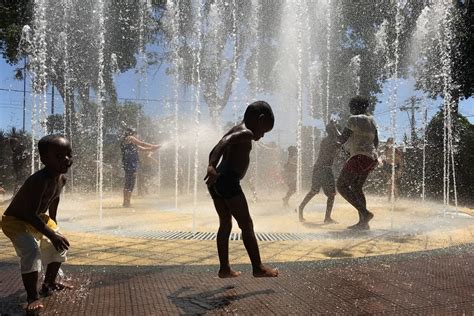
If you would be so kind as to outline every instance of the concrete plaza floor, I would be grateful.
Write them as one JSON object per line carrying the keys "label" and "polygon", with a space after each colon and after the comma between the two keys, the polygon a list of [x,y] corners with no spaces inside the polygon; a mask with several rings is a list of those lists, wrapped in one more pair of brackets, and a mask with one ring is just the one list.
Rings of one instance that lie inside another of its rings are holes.
{"label": "concrete plaza floor", "polygon": [[[217,218],[209,201],[194,204],[184,198],[176,210],[173,199],[134,198],[134,208],[121,208],[119,197],[105,195],[101,212],[93,196],[66,195],[61,202],[58,219],[62,231],[70,241],[69,262],[62,266],[66,276],[77,288],[44,299],[45,308],[42,314],[97,315],[258,314],[358,314],[363,313],[416,314],[474,314],[474,222],[470,209],[444,210],[437,204],[398,201],[393,211],[388,208],[385,199],[373,197],[368,201],[376,215],[369,232],[350,232],[344,227],[356,221],[354,212],[340,200],[335,201],[334,218],[340,223],[335,225],[322,225],[324,202],[321,197],[307,207],[307,222],[303,225],[298,223],[292,209],[280,207],[280,201],[269,200],[250,205],[256,232],[289,233],[288,236],[304,236],[300,239],[259,241],[263,260],[279,267],[280,275],[277,279],[256,279],[252,277],[247,253],[240,240],[230,240],[230,260],[244,274],[237,279],[223,280],[216,277],[218,267],[215,240],[173,239],[160,239],[158,233],[163,231],[210,232],[217,230]],[[21,305],[25,299],[14,251],[9,240],[0,234],[0,315],[22,314]]]}

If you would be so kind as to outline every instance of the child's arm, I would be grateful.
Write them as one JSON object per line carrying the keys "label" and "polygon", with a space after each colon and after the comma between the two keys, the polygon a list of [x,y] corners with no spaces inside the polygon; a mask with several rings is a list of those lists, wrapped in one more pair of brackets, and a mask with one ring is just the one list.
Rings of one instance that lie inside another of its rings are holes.
{"label": "child's arm", "polygon": [[156,145],[147,143],[140,140],[133,136],[128,136],[129,141],[136,145],[140,147],[138,148],[145,149],[156,149],[160,147],[160,145]]}
{"label": "child's arm", "polygon": [[238,132],[232,133],[223,137],[211,151],[209,157],[209,163],[206,175],[204,179],[207,185],[213,185],[217,179],[217,174],[216,167],[226,148],[231,145],[244,142],[249,142],[253,139],[253,135],[251,131],[247,130],[243,130]]}
{"label": "child's arm", "polygon": [[39,216],[41,203],[44,197],[44,193],[46,192],[47,188],[47,184],[43,179],[39,178],[35,178],[25,183],[28,187],[24,192],[28,192],[28,197],[32,203],[30,205],[37,205],[37,209],[28,209],[23,212],[19,212],[15,214],[15,216],[33,226],[37,230],[49,239],[50,239],[55,248],[59,251],[67,250],[69,246],[69,243],[66,238],[56,233],[50,228],[47,225]]}
{"label": "child's arm", "polygon": [[53,221],[57,223],[56,217],[57,213],[57,209],[59,204],[59,197],[56,198],[56,199],[52,201],[49,207],[49,216]]}
{"label": "child's arm", "polygon": [[340,133],[335,122],[336,121],[330,121],[331,126],[334,130],[338,141],[341,145],[345,143],[349,138],[351,136],[352,132],[349,128],[345,127],[342,133]]}
{"label": "child's arm", "polygon": [[375,129],[375,133],[374,142],[373,142],[376,149],[377,149],[379,144],[378,131],[379,130]]}

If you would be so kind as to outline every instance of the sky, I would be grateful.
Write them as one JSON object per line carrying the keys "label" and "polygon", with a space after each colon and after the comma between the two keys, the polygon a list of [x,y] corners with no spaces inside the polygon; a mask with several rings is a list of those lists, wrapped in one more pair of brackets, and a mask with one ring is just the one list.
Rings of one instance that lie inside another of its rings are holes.
{"label": "sky", "polygon": [[[172,95],[171,80],[165,73],[165,66],[159,69],[151,68],[147,71],[146,81],[133,70],[118,74],[115,79],[115,83],[120,100],[148,99],[148,101],[140,100],[144,105],[145,112],[149,115],[156,118],[163,116],[172,115],[172,106],[168,101]],[[23,105],[23,81],[14,80],[14,68],[0,58],[0,129],[8,130],[15,126],[18,130],[22,128]],[[281,101],[275,96],[256,96],[268,101],[274,106],[276,121],[273,135],[268,134],[267,140],[279,141],[284,145],[289,145],[295,142],[294,133],[288,133],[289,121],[296,121],[296,111],[287,111]],[[391,114],[388,100],[390,93],[390,82],[384,85],[382,93],[378,96],[379,102],[376,106],[374,116],[379,128],[379,138],[383,140],[392,135]],[[237,87],[235,94],[230,98],[230,102],[223,114],[224,121],[233,121],[244,112],[245,105],[253,101],[248,95],[244,88]],[[401,80],[398,87],[397,104],[402,106],[410,96],[424,97],[422,93],[414,90],[414,80]],[[400,142],[404,133],[410,134],[410,125],[407,112],[397,111],[396,120],[396,139]],[[194,95],[189,91],[180,95],[180,104],[183,115],[192,115],[194,106]],[[460,113],[467,117],[474,124],[474,98],[461,101],[459,108]],[[26,130],[31,130],[31,111],[33,99],[30,93],[31,85],[28,77],[26,100]],[[427,99],[428,115],[428,121],[442,104],[442,99],[434,101]],[[309,109],[303,109],[304,125],[312,125],[322,128],[322,122],[310,118]],[[61,97],[56,92],[55,97],[55,113],[63,113],[63,107]],[[47,112],[51,113],[51,88],[48,89]],[[421,112],[416,112],[417,127],[421,127],[423,122]],[[207,109],[203,103],[202,113],[204,122],[208,114]]]}

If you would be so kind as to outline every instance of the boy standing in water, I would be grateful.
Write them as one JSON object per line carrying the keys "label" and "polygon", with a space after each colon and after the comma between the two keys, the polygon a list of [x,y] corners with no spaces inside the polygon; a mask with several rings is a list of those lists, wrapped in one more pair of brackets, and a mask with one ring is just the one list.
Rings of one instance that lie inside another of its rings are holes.
{"label": "boy standing in water", "polygon": [[376,125],[372,116],[367,113],[369,102],[367,98],[359,96],[350,99],[349,106],[351,115],[348,120],[345,128],[340,135],[334,122],[331,122],[331,126],[337,134],[339,142],[343,144],[347,142],[350,154],[350,158],[346,162],[341,172],[337,181],[337,188],[339,193],[353,206],[358,210],[359,216],[359,223],[348,227],[349,229],[366,230],[370,229],[368,222],[375,216],[366,208],[366,199],[363,190],[363,186],[370,172],[374,169],[377,164],[377,156],[376,151],[378,144],[378,134]]}
{"label": "boy standing in water", "polygon": [[256,141],[263,137],[265,133],[271,131],[274,125],[274,116],[270,105],[264,101],[256,101],[248,106],[245,112],[243,121],[229,130],[211,151],[209,157],[209,164],[205,180],[219,217],[220,224],[217,236],[217,244],[220,266],[218,274],[219,278],[227,278],[238,277],[241,273],[231,269],[229,261],[229,238],[232,227],[232,216],[235,218],[242,232],[242,239],[251,261],[254,277],[275,277],[279,274],[277,269],[264,266],[261,261],[259,250],[253,227],[253,223],[250,215],[246,198],[240,186],[240,180],[244,177],[249,165],[252,140]]}
{"label": "boy standing in water", "polygon": [[326,128],[327,136],[322,139],[317,160],[313,168],[312,185],[311,189],[304,198],[298,208],[299,221],[301,222],[305,221],[303,214],[303,210],[306,205],[320,190],[322,188],[324,193],[327,197],[327,204],[324,223],[328,224],[332,223],[336,223],[331,217],[331,213],[333,206],[336,193],[334,176],[333,174],[332,167],[335,157],[339,151],[340,145],[337,140],[337,136],[334,129],[327,125]]}
{"label": "boy standing in water", "polygon": [[[27,293],[27,313],[36,312],[43,308],[39,295],[46,296],[51,295],[53,291],[57,291],[73,287],[56,281],[57,275],[62,262],[66,261],[66,252],[69,247],[69,241],[59,232],[56,219],[59,197],[67,179],[64,175],[72,164],[72,156],[70,142],[65,138],[58,135],[49,135],[42,138],[38,143],[38,147],[41,160],[45,167],[28,177],[15,196],[2,217],[2,229],[5,234],[12,242],[16,252],[20,259],[20,267],[24,286]],[[44,282],[39,293],[37,287],[38,273],[41,269],[42,263],[47,265]],[[45,214],[49,210],[49,216]]]}

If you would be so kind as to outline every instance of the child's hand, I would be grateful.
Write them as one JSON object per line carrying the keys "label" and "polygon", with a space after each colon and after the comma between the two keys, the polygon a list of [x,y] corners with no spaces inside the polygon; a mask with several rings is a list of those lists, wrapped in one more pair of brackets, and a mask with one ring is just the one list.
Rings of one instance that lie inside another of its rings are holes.
{"label": "child's hand", "polygon": [[58,252],[64,252],[62,251],[68,250],[70,244],[69,243],[67,239],[63,236],[61,234],[55,233],[53,237],[50,239],[53,245]]}
{"label": "child's hand", "polygon": [[217,180],[218,174],[216,170],[213,166],[208,166],[207,173],[204,179],[205,180],[207,185],[209,186],[215,184],[216,180]]}

